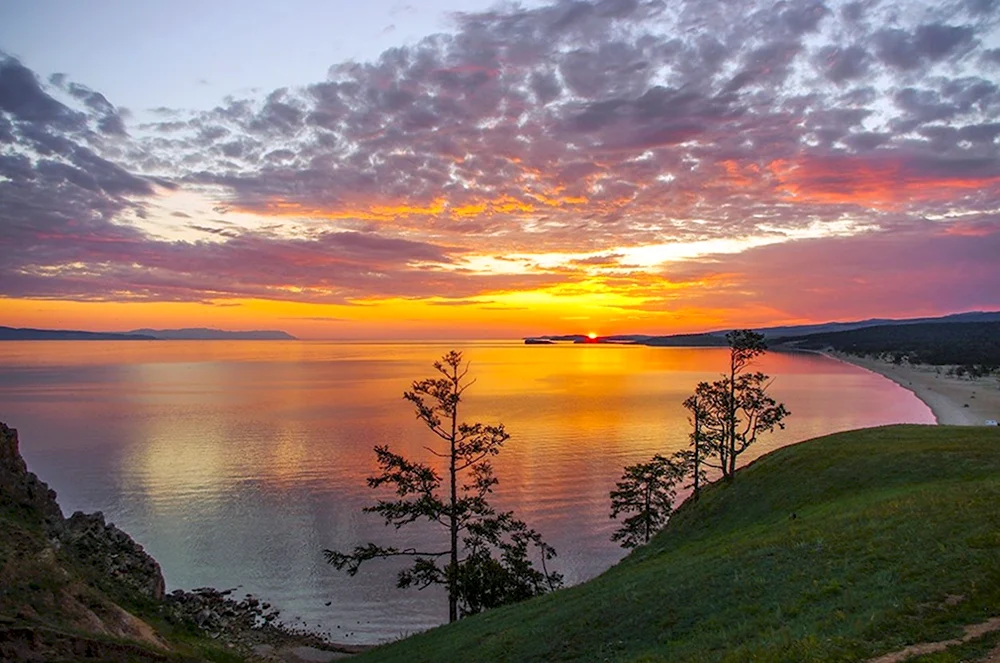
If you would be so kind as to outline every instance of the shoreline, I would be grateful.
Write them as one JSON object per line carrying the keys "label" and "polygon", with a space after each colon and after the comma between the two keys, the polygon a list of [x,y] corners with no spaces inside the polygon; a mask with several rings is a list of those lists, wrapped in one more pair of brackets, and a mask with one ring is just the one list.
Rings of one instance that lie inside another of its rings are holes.
{"label": "shoreline", "polygon": [[904,364],[900,365],[865,357],[854,356],[832,351],[825,351],[820,353],[832,359],[853,365],[877,374],[888,379],[911,392],[930,409],[938,425],[985,426],[987,420],[1000,420],[1000,377],[962,378],[946,375],[943,367]]}

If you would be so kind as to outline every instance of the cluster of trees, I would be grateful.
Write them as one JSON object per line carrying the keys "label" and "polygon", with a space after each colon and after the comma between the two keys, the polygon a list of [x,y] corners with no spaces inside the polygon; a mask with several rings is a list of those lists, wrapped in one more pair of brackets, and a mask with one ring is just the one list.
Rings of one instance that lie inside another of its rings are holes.
{"label": "cluster of trees", "polygon": [[665,524],[672,512],[677,490],[689,479],[693,499],[697,499],[709,473],[713,472],[727,482],[735,477],[737,460],[761,435],[784,427],[783,420],[791,413],[766,393],[771,379],[762,372],[750,372],[748,368],[754,359],[766,352],[765,337],[750,330],[735,330],[726,335],[730,350],[728,371],[715,381],[698,383],[693,395],[684,401],[692,428],[689,447],[668,457],[658,454],[648,461],[625,467],[621,479],[611,493],[611,518],[623,517],[622,525],[611,537],[627,549],[645,543]]}
{"label": "cluster of trees", "polygon": [[989,376],[997,372],[999,367],[982,364],[972,364],[968,365],[960,365],[949,368],[947,374],[958,377],[963,377],[967,376],[974,379]]}
{"label": "cluster of trees", "polygon": [[963,366],[967,372],[987,374],[1000,368],[1000,322],[964,322],[960,323],[926,323],[876,326],[847,331],[816,334],[801,337],[782,339],[783,343],[801,348],[822,350],[828,348],[849,354],[882,357],[898,363],[905,361],[913,364],[946,365]]}
{"label": "cluster of trees", "polygon": [[[367,480],[370,488],[392,488],[396,499],[380,500],[366,509],[397,529],[422,520],[442,529],[443,545],[430,551],[365,543],[348,552],[324,550],[328,562],[354,576],[366,561],[399,557],[411,558],[412,563],[397,573],[399,588],[444,585],[448,596],[449,622],[487,609],[551,591],[562,585],[562,576],[546,567],[557,552],[533,529],[510,512],[497,511],[487,500],[498,483],[491,463],[509,437],[502,424],[464,423],[458,415],[464,393],[475,381],[468,379],[469,367],[459,352],[451,351],[433,365],[438,375],[414,382],[403,397],[413,405],[418,419],[440,440],[437,447],[426,447],[444,469],[407,459],[384,446],[374,447],[380,472]],[[623,525],[612,537],[628,548],[645,542],[668,521],[679,486],[690,477],[695,500],[711,471],[731,481],[735,474],[738,457],[762,434],[782,426],[788,410],[766,394],[770,379],[764,373],[747,371],[752,360],[767,350],[762,336],[747,329],[727,334],[730,351],[729,371],[716,381],[699,383],[693,395],[684,402],[693,428],[689,448],[669,456],[657,455],[648,461],[626,467],[617,489],[611,492],[612,518],[623,517]]]}

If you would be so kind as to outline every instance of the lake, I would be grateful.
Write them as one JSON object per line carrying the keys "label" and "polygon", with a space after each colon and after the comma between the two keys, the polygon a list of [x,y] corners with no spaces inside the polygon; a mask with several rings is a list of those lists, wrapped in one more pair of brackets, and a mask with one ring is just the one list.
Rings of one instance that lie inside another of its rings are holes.
{"label": "lake", "polygon": [[[366,643],[399,637],[447,621],[447,607],[441,590],[396,590],[393,563],[371,561],[353,578],[324,563],[323,548],[348,549],[362,542],[418,544],[446,540],[445,533],[425,528],[395,532],[360,510],[381,494],[366,487],[365,478],[376,470],[373,445],[387,444],[410,458],[431,461],[424,447],[438,440],[419,423],[402,394],[414,380],[433,375],[432,363],[451,348],[463,350],[476,380],[460,413],[466,421],[503,422],[512,437],[494,463],[499,480],[494,504],[514,511],[559,551],[550,566],[573,584],[596,576],[625,555],[610,539],[609,494],[624,465],[685,447],[690,430],[681,404],[699,381],[714,379],[727,365],[728,350],[590,345],[527,346],[515,341],[430,343],[264,342],[240,341],[60,342],[0,342],[0,420],[18,429],[28,467],[57,491],[64,512],[101,510],[160,561],[169,589],[211,586],[253,593],[280,608],[285,622],[325,632],[339,642]],[[775,378],[770,392],[791,410],[786,429],[766,437],[742,457],[744,462],[780,446],[827,433],[888,423],[934,423],[930,410],[906,390],[875,374],[818,355],[769,353],[754,365]]]}

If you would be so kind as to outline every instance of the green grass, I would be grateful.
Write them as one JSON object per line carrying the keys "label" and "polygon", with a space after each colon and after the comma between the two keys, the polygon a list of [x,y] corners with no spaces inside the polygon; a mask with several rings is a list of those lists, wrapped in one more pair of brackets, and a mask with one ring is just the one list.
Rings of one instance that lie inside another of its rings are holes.
{"label": "green grass", "polygon": [[664,532],[601,576],[585,584],[445,626],[371,651],[357,661],[556,661],[860,661],[922,641],[935,641],[962,636],[962,626],[1000,615],[1000,429],[923,426],[894,426],[837,434],[781,449],[742,469],[732,484],[711,486],[697,503],[683,505]]}

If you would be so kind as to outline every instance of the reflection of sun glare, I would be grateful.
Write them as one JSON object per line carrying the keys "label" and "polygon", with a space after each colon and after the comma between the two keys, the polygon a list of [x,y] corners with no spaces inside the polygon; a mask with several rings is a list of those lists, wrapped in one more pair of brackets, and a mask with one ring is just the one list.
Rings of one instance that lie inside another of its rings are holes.
{"label": "reflection of sun glare", "polygon": [[593,340],[597,338],[597,336],[598,336],[596,332],[589,332],[587,335],[589,339]]}

